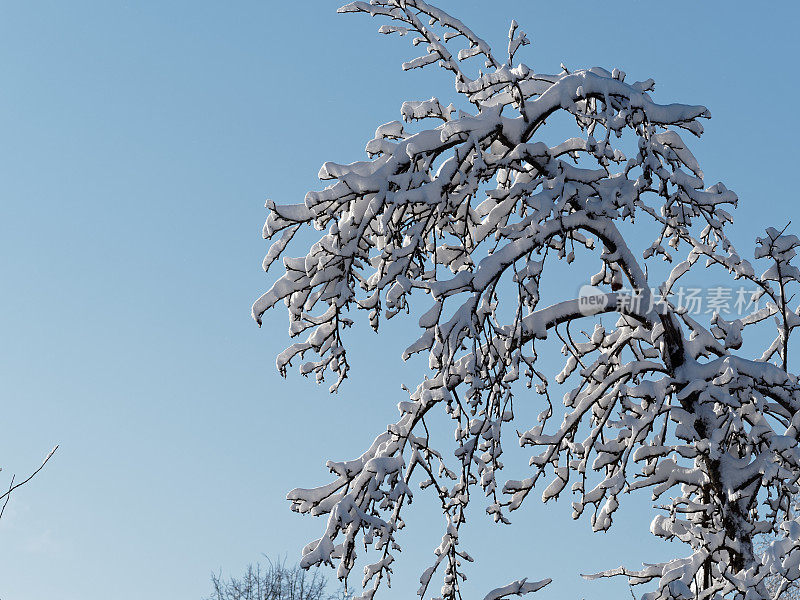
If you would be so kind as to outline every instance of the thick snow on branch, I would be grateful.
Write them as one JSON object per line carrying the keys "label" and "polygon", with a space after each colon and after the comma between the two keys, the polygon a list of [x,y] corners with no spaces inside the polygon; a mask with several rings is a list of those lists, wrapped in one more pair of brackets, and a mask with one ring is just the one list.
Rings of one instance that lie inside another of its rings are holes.
{"label": "thick snow on branch", "polygon": [[[711,116],[704,106],[655,102],[652,81],[627,83],[623,72],[596,68],[540,75],[515,59],[527,38],[513,21],[504,60],[459,20],[422,1],[375,0],[350,4],[340,9],[389,19],[379,31],[409,35],[425,52],[404,66],[410,69],[436,63],[455,74],[455,98],[405,101],[398,120],[380,126],[366,145],[367,160],[350,164],[324,163],[318,176],[331,184],[294,205],[269,204],[264,236],[273,241],[263,265],[266,270],[282,259],[283,272],[252,307],[255,320],[281,302],[288,310],[290,336],[300,338],[276,359],[281,374],[294,364],[302,374],[333,378],[332,392],[347,378],[349,367],[343,333],[363,310],[371,327],[420,307],[419,334],[403,355],[427,354],[430,372],[398,407],[400,415],[357,460],[327,463],[334,479],[326,486],[289,492],[293,510],[327,519],[323,535],[305,548],[302,566],[338,563],[338,576],[346,580],[364,552],[363,598],[370,598],[391,574],[413,486],[427,490],[441,502],[445,530],[418,592],[424,599],[436,574],[441,580],[440,597],[461,599],[462,564],[473,560],[458,542],[468,504],[483,495],[489,517],[503,524],[537,486],[545,502],[571,494],[574,518],[586,515],[594,531],[607,531],[625,494],[644,489],[662,504],[651,525],[652,535],[685,543],[686,555],[641,569],[612,569],[597,576],[625,576],[635,585],[652,582],[645,599],[767,598],[766,576],[800,580],[799,525],[790,508],[800,480],[800,386],[788,367],[789,337],[800,321],[794,294],[800,272],[793,263],[799,238],[771,228],[757,242],[755,260],[765,265],[762,275],[736,250],[725,230],[738,197],[721,183],[710,185],[682,135],[703,133],[699,120]],[[682,277],[715,267],[733,280],[747,281],[766,306],[729,321],[716,311],[700,323],[671,294]],[[500,482],[503,430],[510,422],[514,441],[530,452],[530,472]],[[598,270],[583,275],[593,294],[564,293],[554,305],[540,303],[554,277],[585,268],[593,260]],[[738,355],[746,328],[776,325],[774,342],[752,357]],[[574,135],[555,145],[544,142],[548,118],[558,111],[574,119]],[[424,419],[442,409],[453,422],[455,444],[432,437]],[[536,349],[560,339],[565,362],[560,372],[548,375]],[[289,254],[295,232],[308,225],[321,233],[301,257]],[[488,593],[487,600],[535,591],[547,583],[521,580]],[[517,397],[541,404],[536,423],[521,423],[513,409]],[[753,551],[754,537],[771,532],[776,540],[763,557]],[[484,62],[477,74],[468,74],[469,59],[480,55]],[[628,233],[634,222],[642,248],[633,248]],[[552,390],[566,389],[561,407],[554,406]]]}

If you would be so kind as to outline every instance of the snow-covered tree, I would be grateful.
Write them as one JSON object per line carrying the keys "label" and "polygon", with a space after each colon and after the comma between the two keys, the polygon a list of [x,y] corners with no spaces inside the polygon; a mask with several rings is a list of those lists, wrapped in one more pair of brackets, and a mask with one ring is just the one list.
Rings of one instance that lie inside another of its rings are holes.
{"label": "snow-covered tree", "polygon": [[[379,32],[407,36],[424,53],[403,65],[406,70],[437,64],[455,76],[454,98],[404,102],[399,120],[381,125],[366,146],[369,160],[350,164],[324,163],[318,176],[333,183],[292,206],[269,203],[264,238],[274,239],[263,265],[268,270],[280,257],[285,271],[252,308],[256,320],[281,301],[288,307],[291,336],[302,336],[276,359],[281,374],[296,360],[303,375],[332,376],[334,392],[349,375],[344,331],[362,310],[377,332],[382,318],[402,318],[421,305],[420,334],[403,355],[428,354],[430,372],[399,406],[400,415],[358,459],[326,463],[334,477],[326,486],[289,492],[293,510],[327,518],[322,536],[305,547],[302,566],[338,563],[338,576],[344,579],[363,560],[363,598],[370,598],[389,575],[401,542],[402,517],[417,484],[440,500],[445,522],[442,540],[421,580],[420,597],[436,595],[431,584],[436,574],[444,599],[461,598],[462,563],[472,560],[458,540],[468,505],[486,497],[486,513],[505,524],[540,482],[544,502],[572,494],[574,518],[587,516],[594,531],[607,530],[624,495],[646,489],[661,506],[650,527],[656,537],[683,542],[687,551],[669,562],[602,572],[594,577],[625,576],[632,585],[651,583],[643,599],[771,598],[768,581],[792,582],[800,578],[800,521],[791,509],[800,476],[800,386],[788,367],[789,336],[800,323],[793,295],[800,273],[793,262],[800,239],[772,228],[758,239],[753,263],[737,252],[726,231],[737,196],[720,183],[710,186],[683,136],[700,136],[709,111],[703,106],[656,103],[653,80],[628,82],[623,71],[596,68],[541,74],[516,59],[528,39],[513,20],[502,57],[458,19],[421,0],[376,0],[347,4],[339,12],[361,12],[386,19]],[[675,300],[675,286],[709,268],[751,286],[765,306],[729,321],[716,311],[705,322]],[[529,472],[498,482],[507,427],[515,441],[531,451]],[[307,225],[322,232],[303,257],[287,255],[292,236]],[[546,373],[542,351],[555,337],[563,342],[564,366],[558,374]],[[487,594],[487,600],[536,591],[550,582],[518,580]],[[452,419],[456,443],[435,437],[425,423],[438,410]],[[593,265],[584,275],[592,293],[567,295],[557,279]],[[519,403],[541,403],[537,420],[519,423]],[[551,144],[566,117],[574,126],[573,136]],[[763,352],[749,350],[773,324],[776,330]],[[771,536],[764,552],[753,551],[757,536]],[[743,331],[753,328],[762,332],[744,344]],[[565,388],[562,407],[552,397]],[[541,299],[561,293],[555,304]]]}

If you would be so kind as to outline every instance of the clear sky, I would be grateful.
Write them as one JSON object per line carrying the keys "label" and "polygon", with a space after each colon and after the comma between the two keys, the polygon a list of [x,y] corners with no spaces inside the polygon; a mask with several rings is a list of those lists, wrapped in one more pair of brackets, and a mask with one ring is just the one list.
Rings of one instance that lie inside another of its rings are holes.
{"label": "clear sky", "polygon": [[[274,357],[287,343],[285,314],[276,311],[260,330],[250,318],[250,305],[269,285],[262,271],[264,199],[297,203],[316,181],[321,162],[357,160],[377,125],[398,118],[401,101],[436,96],[447,102],[453,86],[447,73],[402,73],[399,63],[415,56],[406,39],[378,36],[376,22],[364,16],[336,16],[336,2],[38,1],[7,0],[0,4],[0,390],[3,406],[0,485],[35,468],[54,443],[61,448],[38,477],[14,495],[0,524],[0,599],[13,600],[199,599],[208,593],[211,571],[238,572],[263,553],[297,559],[301,547],[321,533],[322,521],[293,515],[283,497],[290,488],[326,482],[325,460],[355,458],[395,415],[403,381],[412,386],[420,379],[419,363],[402,365],[399,356],[409,333],[398,323],[384,332],[390,352],[375,353],[375,338],[361,329],[352,334],[353,378],[335,397],[293,372],[285,381],[274,370]],[[656,100],[706,104],[715,115],[693,147],[711,184],[720,179],[741,195],[733,232],[744,248],[766,225],[800,221],[796,192],[798,4],[789,0],[769,3],[619,0],[604,2],[444,1],[440,3],[500,49],[513,16],[533,41],[521,58],[538,71],[557,72],[559,65],[621,67],[633,79],[656,79]],[[670,549],[648,539],[646,501],[621,512],[614,534],[590,535],[588,521],[570,522],[567,509],[530,503],[510,528],[492,528],[476,513],[465,547],[480,561],[467,588],[475,597],[518,576],[557,579],[539,598],[601,598],[628,591],[618,584],[584,584],[575,574],[657,559]],[[438,519],[413,512],[393,587],[383,598],[410,598],[440,535]],[[342,427],[355,412],[363,429]]]}

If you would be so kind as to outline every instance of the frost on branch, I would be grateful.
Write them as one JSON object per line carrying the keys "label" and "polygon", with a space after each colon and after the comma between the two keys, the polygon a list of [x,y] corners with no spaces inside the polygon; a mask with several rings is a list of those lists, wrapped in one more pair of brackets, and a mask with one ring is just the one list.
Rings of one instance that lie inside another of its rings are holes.
{"label": "frost on branch", "polygon": [[[596,532],[609,529],[624,495],[645,489],[661,507],[650,525],[652,535],[686,544],[683,556],[638,570],[620,567],[594,576],[626,576],[632,584],[649,584],[644,599],[768,598],[766,579],[789,582],[800,579],[800,523],[790,508],[800,479],[800,389],[788,366],[789,337],[800,321],[794,295],[800,273],[793,262],[799,238],[771,228],[757,242],[754,265],[737,251],[725,230],[738,197],[721,183],[709,186],[683,135],[703,133],[699,119],[711,116],[704,106],[658,103],[652,98],[653,80],[627,83],[625,72],[595,68],[542,75],[515,59],[529,38],[512,21],[506,57],[500,58],[462,22],[420,0],[352,2],[340,10],[389,19],[379,31],[407,36],[422,54],[403,65],[411,69],[436,63],[454,74],[456,92],[450,102],[434,98],[403,103],[399,120],[381,125],[366,146],[368,160],[351,164],[324,163],[318,175],[332,184],[295,205],[269,204],[264,236],[274,241],[263,264],[267,270],[281,257],[284,271],[252,308],[256,320],[281,301],[288,308],[290,336],[300,339],[276,359],[282,374],[294,363],[303,375],[332,378],[334,392],[349,374],[343,332],[362,310],[376,332],[382,319],[419,310],[419,334],[403,355],[426,354],[431,372],[398,408],[400,415],[357,460],[327,463],[334,479],[326,486],[289,492],[293,510],[327,519],[322,536],[305,547],[302,566],[337,563],[342,580],[363,561],[362,598],[371,598],[384,580],[388,583],[401,541],[402,517],[417,485],[438,499],[444,519],[444,535],[420,581],[419,597],[438,594],[431,587],[436,575],[442,598],[460,598],[464,564],[473,560],[458,540],[469,502],[483,496],[489,517],[506,524],[538,484],[544,502],[571,494],[574,518],[585,517]],[[683,277],[708,268],[752,285],[766,306],[729,322],[715,312],[702,323],[673,301],[672,291]],[[583,274],[600,291],[598,309],[586,312],[581,299],[568,295],[546,307],[540,302],[547,275],[582,269],[593,260],[598,271]],[[518,444],[530,452],[530,471],[500,482],[503,432],[509,425]],[[774,342],[751,357],[740,354],[746,329],[776,326]],[[546,374],[537,353],[548,338],[561,340],[565,362],[560,373]],[[573,119],[574,135],[553,146],[545,142],[548,121],[556,112]],[[425,418],[440,411],[452,420],[456,444],[432,437]],[[294,234],[307,225],[322,233],[300,258],[286,253]],[[550,580],[519,580],[488,593],[490,599],[536,591]],[[535,423],[521,423],[514,401],[540,404]],[[754,538],[766,533],[774,540],[762,557],[753,551]],[[629,233],[635,222],[637,244],[648,235],[644,249],[634,249]],[[553,390],[566,389],[561,407],[553,403]]]}

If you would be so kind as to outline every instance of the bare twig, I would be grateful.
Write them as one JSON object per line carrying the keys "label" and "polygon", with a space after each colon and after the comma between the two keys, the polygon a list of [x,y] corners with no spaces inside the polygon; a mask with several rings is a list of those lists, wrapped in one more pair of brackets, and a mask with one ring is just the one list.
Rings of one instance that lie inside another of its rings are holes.
{"label": "bare twig", "polygon": [[8,490],[4,494],[0,495],[0,500],[6,499],[1,510],[0,508],[0,516],[1,518],[10,498],[11,493],[15,490],[28,482],[41,471],[57,450],[59,446],[57,444],[48,454],[39,467],[24,480],[14,485],[14,476],[12,476],[12,480]]}

